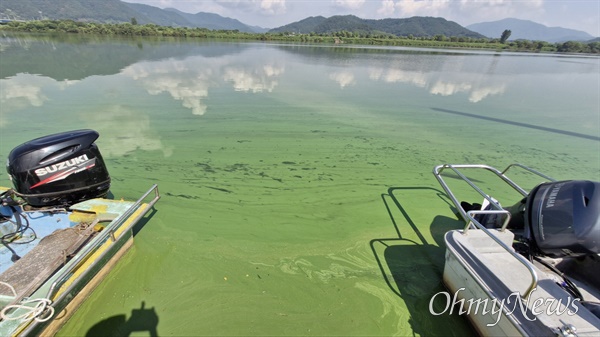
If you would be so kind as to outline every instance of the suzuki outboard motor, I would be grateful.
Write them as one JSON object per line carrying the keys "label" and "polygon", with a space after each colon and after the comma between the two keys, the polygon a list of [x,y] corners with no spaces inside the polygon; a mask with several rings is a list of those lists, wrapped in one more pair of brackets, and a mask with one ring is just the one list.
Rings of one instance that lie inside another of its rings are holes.
{"label": "suzuki outboard motor", "polygon": [[526,229],[530,238],[541,252],[547,255],[556,257],[565,256],[573,256],[593,254],[600,254],[600,182],[584,181],[560,181],[540,184],[533,189],[527,198],[524,217]]}
{"label": "suzuki outboard motor", "polygon": [[35,139],[18,146],[8,155],[7,170],[17,193],[30,205],[39,207],[50,206],[68,206],[78,202],[93,198],[106,196],[110,186],[110,178],[102,157],[94,141],[99,137],[98,132],[91,130],[77,130],[47,136]]}

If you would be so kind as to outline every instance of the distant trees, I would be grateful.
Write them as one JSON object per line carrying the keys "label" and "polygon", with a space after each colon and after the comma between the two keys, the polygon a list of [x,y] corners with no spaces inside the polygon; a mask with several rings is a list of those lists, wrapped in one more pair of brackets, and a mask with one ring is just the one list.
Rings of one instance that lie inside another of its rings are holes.
{"label": "distant trees", "polygon": [[504,44],[507,41],[511,34],[511,30],[504,30],[502,34],[501,35],[500,39],[500,43]]}
{"label": "distant trees", "polygon": [[590,42],[592,43],[588,43],[589,53],[596,53],[596,54],[600,53],[600,42]]}
{"label": "distant trees", "polygon": [[582,49],[582,43],[573,41],[569,41],[562,44],[558,44],[557,46],[557,50],[563,52],[571,52],[578,51]]}
{"label": "distant trees", "polygon": [[580,42],[572,41],[561,43],[553,43],[520,39],[513,41],[507,41],[511,34],[511,30],[505,30],[500,39],[474,38],[463,36],[447,36],[439,33],[433,36],[397,36],[387,33],[372,31],[351,31],[343,30],[327,33],[294,34],[289,32],[256,34],[243,32],[236,30],[211,30],[204,28],[196,28],[161,26],[153,24],[137,24],[136,18],[131,18],[131,23],[121,23],[107,24],[66,20],[38,20],[22,22],[14,21],[6,25],[0,26],[0,31],[5,30],[42,33],[64,33],[110,35],[174,37],[239,39],[270,41],[283,41],[309,43],[339,43],[373,45],[407,46],[453,48],[481,48],[499,50],[508,50],[540,52],[589,53],[600,54],[600,42]]}

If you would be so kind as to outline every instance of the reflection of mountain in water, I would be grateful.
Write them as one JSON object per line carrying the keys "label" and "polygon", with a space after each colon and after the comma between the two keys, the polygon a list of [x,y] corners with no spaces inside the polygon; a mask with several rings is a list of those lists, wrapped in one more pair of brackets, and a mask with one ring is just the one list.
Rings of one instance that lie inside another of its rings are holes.
{"label": "reflection of mountain in water", "polygon": [[[170,58],[180,59],[192,55],[200,55],[209,58],[239,53],[245,49],[237,44],[230,44],[216,43],[209,41],[197,41],[186,40],[184,44],[176,39],[134,39],[99,37],[86,37],[63,35],[54,37],[48,36],[33,38],[29,34],[24,40],[17,35],[8,36],[0,36],[0,53],[1,57],[0,78],[12,77],[20,73],[38,74],[52,78],[59,81],[66,80],[79,80],[94,75],[115,75],[128,66],[143,60],[154,61]],[[23,51],[27,51],[29,57],[23,58]]]}
{"label": "reflection of mountain in water", "polygon": [[[466,94],[470,103],[477,103],[491,96],[501,96],[523,76],[541,76],[552,73],[565,75],[596,73],[598,68],[595,58],[585,56],[578,58],[574,63],[573,58],[547,54],[503,53],[486,51],[452,50],[399,47],[341,46],[318,45],[314,46],[279,45],[276,48],[301,57],[304,63],[315,65],[329,63],[337,69],[329,74],[329,79],[338,83],[341,89],[356,85],[359,81],[361,68],[366,69],[368,80],[389,83],[404,83],[423,89],[433,95],[448,96],[459,94]],[[565,64],[558,68],[556,66],[556,59],[565,59]]]}
{"label": "reflection of mountain in water", "polygon": [[[195,39],[155,38],[134,38],[69,35],[64,34],[55,36],[46,35],[36,37],[31,35],[13,34],[0,36],[0,53],[1,57],[0,78],[6,78],[21,73],[44,75],[59,81],[66,80],[78,80],[94,75],[115,75],[125,68],[140,61],[156,61],[170,58],[181,59],[194,55],[209,58],[216,58],[228,55],[236,55],[256,45],[247,43],[226,43]],[[311,46],[283,44],[276,45],[279,50],[302,57],[310,64],[333,63],[342,66],[367,59],[372,67],[392,68],[420,72],[443,71],[444,65],[456,58],[472,60],[484,55],[488,64],[491,52],[452,51],[412,48],[352,46],[331,46],[327,45]],[[522,57],[539,57],[541,62],[528,62],[519,64],[515,58],[506,58],[505,62],[498,64],[498,72],[505,74],[546,73],[551,62],[543,62],[545,58],[557,57],[550,55],[529,55],[523,54]],[[489,64],[485,65],[462,61],[462,69],[455,70],[473,73],[487,73]],[[594,63],[583,57],[580,63],[590,63],[588,68],[575,64],[571,67],[561,67],[562,72],[587,72],[595,70]],[[399,60],[398,64],[389,64],[390,58]],[[27,51],[28,57],[22,58],[23,51]],[[502,58],[502,52],[493,55]],[[448,60],[439,62],[440,57]]]}
{"label": "reflection of mountain in water", "polygon": [[[307,46],[301,45],[282,44],[276,45],[278,49],[300,56],[312,63],[321,63],[323,59],[341,66],[347,65],[353,62],[368,60],[370,66],[396,67],[400,66],[404,70],[424,72],[430,72],[446,69],[448,63],[453,63],[460,67],[451,69],[457,72],[488,74],[493,63],[493,72],[505,75],[540,74],[555,73],[588,73],[597,71],[597,58],[589,56],[581,56],[578,61],[573,61],[573,55],[566,55],[498,52],[475,50],[462,50],[434,49],[410,47],[366,46],[357,45],[345,46],[319,45]],[[569,63],[556,69],[554,61],[558,58],[564,58]],[[531,62],[522,62],[522,58],[536,58]],[[390,66],[390,60],[399,62]]]}

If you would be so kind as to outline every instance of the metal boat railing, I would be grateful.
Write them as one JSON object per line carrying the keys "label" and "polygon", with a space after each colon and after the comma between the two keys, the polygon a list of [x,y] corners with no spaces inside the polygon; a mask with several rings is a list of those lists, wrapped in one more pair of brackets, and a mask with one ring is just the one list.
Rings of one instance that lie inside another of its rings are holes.
{"label": "metal boat railing", "polygon": [[[158,185],[155,184],[146,192],[130,207],[122,214],[107,225],[108,226],[95,237],[72,259],[69,262],[70,267],[63,270],[56,279],[51,286],[46,297],[46,298],[51,299],[58,290],[59,286],[66,280],[77,266],[94,250],[101,244],[110,238],[113,242],[117,241],[139,221],[153,206],[160,198],[158,190]],[[115,231],[120,228],[122,224],[126,221],[139,209],[143,202],[154,190],[155,195],[154,198],[147,204],[145,212],[140,213],[136,218],[131,221],[128,227],[123,230],[117,239],[114,235]],[[100,260],[107,253],[106,251],[101,255]]]}
{"label": "metal boat railing", "polygon": [[[58,274],[52,277],[53,281],[49,288],[46,296],[34,295],[28,299],[45,301],[49,304],[60,302],[64,298],[70,294],[76,285],[75,283],[71,284],[53,300],[62,285],[72,276],[75,269],[79,266],[101,245],[109,240],[114,244],[126,235],[139,221],[143,217],[152,209],[154,205],[160,198],[157,184],[155,184],[121,214],[115,218],[101,218],[94,221],[94,225],[100,222],[111,221],[108,225],[76,254],[73,258],[69,260]],[[32,316],[37,319],[30,320],[27,326],[17,333],[19,335],[28,335],[37,328],[38,325],[46,321],[50,318],[46,316],[42,319]],[[94,266],[100,261],[104,260],[111,249],[107,249],[102,252],[91,266],[78,277],[85,277]],[[50,307],[38,312],[37,307],[31,307],[29,311],[36,310],[37,314],[43,316],[50,310],[50,315],[54,314],[54,309]],[[124,225],[126,221],[131,221],[122,230],[118,237],[115,237],[115,233]],[[147,203],[143,203],[153,191],[155,196]],[[141,212],[138,212],[143,205],[144,207]],[[131,217],[135,214],[135,219]]]}
{"label": "metal boat railing", "polygon": [[[146,192],[122,214],[116,218],[103,230],[96,236],[74,257],[69,261],[61,273],[56,277],[49,290],[45,298],[52,299],[56,294],[62,285],[72,274],[76,267],[80,265],[88,256],[104,242],[108,240],[116,242],[132,228],[142,217],[146,215],[149,211],[160,198],[157,184],[155,184]],[[144,211],[138,214],[121,233],[119,237],[115,237],[115,231],[137,211],[152,192],[154,192],[154,197],[146,205]],[[34,319],[19,335],[27,335],[35,329],[39,322]],[[76,284],[71,284],[52,302],[58,302],[64,297],[70,294]],[[107,249],[98,257],[97,261],[103,260],[111,249]],[[86,270],[82,275],[88,274]]]}
{"label": "metal boat railing", "polygon": [[[497,201],[488,195],[474,183],[462,173],[458,169],[481,169],[489,171],[493,173],[518,192],[525,198],[529,193],[506,176],[507,171],[513,167],[517,167],[550,181],[556,180],[543,174],[533,169],[518,163],[513,163],[502,171],[488,165],[470,164],[462,164],[456,165],[450,164],[438,165],[433,170],[434,175],[459,212],[466,224],[463,231],[463,235],[467,235],[469,228],[475,228],[481,230],[518,261],[525,266],[531,275],[532,281],[522,297],[526,299],[537,286],[538,281],[538,277],[533,267],[524,257],[517,253],[510,247],[503,242],[495,235],[475,218],[476,215],[483,215],[487,214],[504,215],[505,219],[500,231],[505,231],[511,216],[509,211],[503,209]],[[487,210],[477,210],[465,211],[456,197],[442,177],[442,172],[447,169],[451,170],[484,198],[488,201],[492,208]]]}

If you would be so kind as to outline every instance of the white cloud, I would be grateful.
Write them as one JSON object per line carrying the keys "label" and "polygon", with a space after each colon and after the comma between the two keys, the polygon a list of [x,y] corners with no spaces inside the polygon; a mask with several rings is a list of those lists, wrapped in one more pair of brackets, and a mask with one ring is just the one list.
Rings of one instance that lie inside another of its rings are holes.
{"label": "white cloud", "polygon": [[333,3],[338,7],[346,8],[351,9],[358,9],[362,7],[365,2],[365,0],[333,0]]}
{"label": "white cloud", "polygon": [[386,0],[382,1],[381,6],[377,11],[382,17],[386,17],[391,16],[394,14],[394,1],[390,0]]}
{"label": "white cloud", "polygon": [[241,0],[214,0],[215,3],[221,6],[229,8],[240,8],[245,9],[254,8],[261,2],[258,0],[243,1]]}
{"label": "white cloud", "polygon": [[460,3],[462,7],[470,6],[485,7],[509,7],[513,6],[517,7],[522,6],[526,6],[532,8],[536,8],[540,7],[544,4],[544,0],[529,0],[525,1],[505,0],[489,0],[485,1],[479,0],[461,0]]}
{"label": "white cloud", "polygon": [[417,0],[399,0],[401,1],[396,1],[395,6],[397,12],[403,16],[440,16],[443,11],[450,5],[450,1],[446,0],[425,0],[421,1]]}
{"label": "white cloud", "polygon": [[286,0],[251,0],[247,1],[235,0],[214,0],[214,4],[215,3],[225,8],[241,11],[252,12],[271,15],[276,14],[282,14],[286,12]]}
{"label": "white cloud", "polygon": [[[461,0],[460,4],[457,8],[453,8],[453,17],[457,17],[466,18],[462,21],[477,22],[492,21],[510,17],[516,18],[531,19],[539,22],[539,18],[544,16],[544,0],[517,1],[509,0],[495,0],[487,1],[465,0]],[[531,13],[535,13],[536,18],[531,17]]]}
{"label": "white cloud", "polygon": [[569,1],[563,0],[432,0],[290,0],[124,0],[128,2],[143,3],[161,8],[173,7],[188,13],[209,12],[239,20],[244,23],[264,27],[277,27],[317,15],[328,17],[335,15],[352,14],[364,18],[404,18],[414,16],[429,16],[442,17],[464,26],[475,23],[505,19],[509,17],[534,21],[551,27],[558,26],[566,28],[583,30],[595,36],[600,35],[600,22],[598,14],[600,10],[600,2],[596,0]]}
{"label": "white cloud", "polygon": [[[545,12],[543,0],[530,0],[526,1],[504,0],[462,0],[458,1],[444,0],[382,0],[377,12],[380,17],[406,17],[419,16],[442,17],[460,24],[465,25],[477,22],[500,20],[509,17],[528,19],[536,21],[544,21],[539,19]],[[533,13],[536,17],[532,18]]]}
{"label": "white cloud", "polygon": [[260,2],[260,7],[264,14],[273,15],[282,14],[286,12],[286,1],[284,0],[263,0],[261,1]]}

